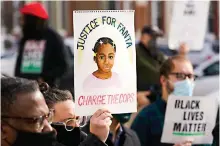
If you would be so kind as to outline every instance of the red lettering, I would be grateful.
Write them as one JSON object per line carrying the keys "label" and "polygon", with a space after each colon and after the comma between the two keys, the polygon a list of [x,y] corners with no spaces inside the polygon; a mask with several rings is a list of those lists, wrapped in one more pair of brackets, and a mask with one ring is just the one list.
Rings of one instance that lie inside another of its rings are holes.
{"label": "red lettering", "polygon": [[88,103],[88,105],[93,105],[93,100],[94,96],[92,97],[93,96],[89,96]]}
{"label": "red lettering", "polygon": [[124,99],[122,95],[121,97],[122,94],[120,94],[119,101],[120,104],[123,103],[123,99]]}
{"label": "red lettering", "polygon": [[115,98],[115,104],[118,104],[119,101],[119,97],[118,99],[119,94],[116,94],[115,96],[116,100]]}
{"label": "red lettering", "polygon": [[133,102],[134,101],[134,97],[135,95],[136,94],[132,93],[130,99],[131,99],[130,102]]}
{"label": "red lettering", "polygon": [[112,97],[111,99],[112,95],[108,95],[108,104],[112,104]]}
{"label": "red lettering", "polygon": [[125,101],[125,103],[128,103],[129,94],[126,94],[128,95],[124,95],[126,96]]}
{"label": "red lettering", "polygon": [[97,97],[95,96],[93,96],[93,101],[92,106],[94,102],[95,106],[97,103]]}
{"label": "red lettering", "polygon": [[105,104],[105,99],[106,95],[102,95],[102,97],[101,104]]}
{"label": "red lettering", "polygon": [[127,103],[128,102],[128,98],[127,95],[124,99],[124,103]]}
{"label": "red lettering", "polygon": [[[93,96],[80,96],[78,100],[78,105],[82,106],[83,105],[97,105],[106,104],[105,101],[105,99],[106,95],[95,95]],[[110,96],[109,97],[110,99]]]}
{"label": "red lettering", "polygon": [[83,102],[84,101],[80,101],[84,99],[84,96],[80,96],[78,100],[78,104],[79,106],[84,105]]}
{"label": "red lettering", "polygon": [[132,103],[135,99],[135,94],[133,93],[126,93],[128,94],[123,94],[107,95],[101,95],[85,96],[80,96],[78,100],[78,104],[79,106],[88,105],[103,105],[107,103],[108,104],[115,104]]}
{"label": "red lettering", "polygon": [[126,94],[120,94],[120,99],[123,100],[119,103],[124,103],[124,101]]}
{"label": "red lettering", "polygon": [[115,104],[115,99],[113,95],[111,97],[111,104]]}

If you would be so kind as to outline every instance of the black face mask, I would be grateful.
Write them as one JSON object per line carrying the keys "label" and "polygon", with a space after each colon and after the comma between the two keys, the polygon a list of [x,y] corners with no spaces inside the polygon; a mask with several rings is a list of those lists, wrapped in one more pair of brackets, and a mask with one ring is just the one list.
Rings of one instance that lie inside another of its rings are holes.
{"label": "black face mask", "polygon": [[16,129],[17,133],[17,137],[15,141],[12,145],[13,146],[53,146],[53,144],[56,140],[56,132],[54,131],[43,133],[35,133],[23,131],[17,130]]}
{"label": "black face mask", "polygon": [[129,121],[131,116],[131,113],[125,113],[123,114],[113,114],[113,117],[117,119],[121,124],[123,124]]}
{"label": "black face mask", "polygon": [[46,24],[45,20],[42,19],[38,17],[30,15],[24,15],[25,22],[22,28],[24,38],[27,39],[40,39],[44,36],[44,32],[46,28]]}
{"label": "black face mask", "polygon": [[80,129],[79,127],[75,127],[72,131],[67,131],[65,128],[65,126],[59,125],[53,125],[52,123],[52,127],[57,131],[57,141],[60,143],[64,144],[66,146],[78,146],[80,144],[81,140],[81,136]]}
{"label": "black face mask", "polygon": [[157,47],[156,38],[152,38],[148,43],[147,48],[151,56],[157,60],[157,55],[159,51]]}
{"label": "black face mask", "polygon": [[56,141],[56,131],[54,130],[50,132],[46,132],[40,133],[30,132],[21,130],[17,130],[19,129],[13,127],[12,125],[8,124],[8,126],[9,126],[17,132],[17,136],[15,141],[12,143],[8,142],[10,141],[5,140],[6,143],[11,146],[53,146],[53,145]]}
{"label": "black face mask", "polygon": [[156,39],[151,39],[148,43],[147,47],[151,49],[155,49],[156,47]]}

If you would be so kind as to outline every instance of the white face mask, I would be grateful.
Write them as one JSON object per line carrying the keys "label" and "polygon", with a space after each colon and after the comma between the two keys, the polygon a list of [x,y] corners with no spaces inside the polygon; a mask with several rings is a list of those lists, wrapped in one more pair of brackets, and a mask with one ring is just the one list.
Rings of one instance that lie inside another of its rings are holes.
{"label": "white face mask", "polygon": [[195,85],[194,81],[188,80],[190,79],[184,79],[186,80],[175,82],[174,85],[174,91],[170,94],[177,96],[192,96],[193,94],[194,87]]}

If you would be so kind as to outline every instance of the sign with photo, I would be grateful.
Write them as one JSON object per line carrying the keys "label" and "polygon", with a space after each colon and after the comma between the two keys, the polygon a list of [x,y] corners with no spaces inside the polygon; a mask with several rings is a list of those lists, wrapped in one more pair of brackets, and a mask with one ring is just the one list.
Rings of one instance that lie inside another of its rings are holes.
{"label": "sign with photo", "polygon": [[85,116],[87,115],[91,115],[97,110],[101,108],[106,108],[112,113],[125,113],[136,112],[137,105],[136,94],[136,58],[134,24],[134,11],[123,11],[106,10],[102,11],[73,11],[74,33],[74,69],[75,91],[76,114]]}

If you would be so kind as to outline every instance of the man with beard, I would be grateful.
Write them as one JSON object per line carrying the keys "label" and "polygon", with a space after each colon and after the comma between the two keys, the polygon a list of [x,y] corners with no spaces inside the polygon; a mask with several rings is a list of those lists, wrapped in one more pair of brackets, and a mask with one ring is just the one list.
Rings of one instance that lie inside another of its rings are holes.
{"label": "man with beard", "polygon": [[[56,139],[56,133],[54,129],[50,125],[52,121],[54,115],[53,110],[49,110],[47,106],[43,96],[39,89],[38,82],[20,78],[3,77],[5,78],[1,78],[1,104],[2,108],[1,113],[1,140],[2,146],[64,146],[63,144],[59,144]],[[111,124],[111,114],[106,110],[98,110],[92,117],[90,128],[91,134],[78,146],[106,146],[105,142],[107,138],[109,131],[109,127]],[[72,137],[73,140],[76,137]]]}
{"label": "man with beard", "polygon": [[22,22],[23,37],[20,43],[17,61],[15,71],[15,76],[31,79],[37,80],[39,82],[46,82],[51,86],[58,84],[61,77],[65,72],[67,68],[66,51],[65,51],[63,39],[53,30],[48,26],[47,22],[48,18],[48,14],[44,8],[40,3],[29,3],[24,6],[20,11],[23,17]]}
{"label": "man with beard", "polygon": [[[169,95],[182,96],[192,96],[193,93],[195,76],[193,71],[193,67],[189,60],[182,56],[175,56],[166,60],[163,64],[160,69],[160,76],[159,78],[161,86],[162,93],[161,97],[156,100],[155,102],[148,106],[142,109],[139,114],[138,114],[131,127],[137,134],[140,140],[141,144],[141,146],[172,146],[172,144],[168,144],[162,143],[160,141],[161,139],[164,122],[166,107],[167,100],[169,96]],[[187,142],[186,145],[188,144]]]}

